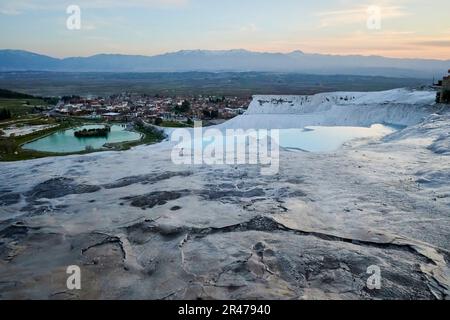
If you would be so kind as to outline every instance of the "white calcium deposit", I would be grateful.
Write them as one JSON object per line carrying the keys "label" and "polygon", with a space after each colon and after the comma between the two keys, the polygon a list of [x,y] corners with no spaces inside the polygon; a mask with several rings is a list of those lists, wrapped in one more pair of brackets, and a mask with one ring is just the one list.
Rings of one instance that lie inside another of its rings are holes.
{"label": "white calcium deposit", "polygon": [[[322,153],[281,150],[279,175],[262,176],[258,167],[249,165],[199,166],[173,165],[170,156],[173,144],[166,142],[150,146],[140,146],[124,152],[109,152],[6,163],[0,163],[0,298],[59,299],[392,299],[448,299],[450,282],[449,268],[450,228],[450,107],[434,104],[434,92],[400,89],[373,93],[327,93],[309,97],[277,96],[255,96],[247,113],[224,124],[218,128],[295,128],[318,125],[368,126],[375,123],[406,125],[405,129],[384,137],[375,137],[348,142],[337,151]],[[77,264],[82,270],[82,291],[68,291],[66,287],[66,267]],[[368,269],[371,265],[381,268],[381,290],[367,289]]]}

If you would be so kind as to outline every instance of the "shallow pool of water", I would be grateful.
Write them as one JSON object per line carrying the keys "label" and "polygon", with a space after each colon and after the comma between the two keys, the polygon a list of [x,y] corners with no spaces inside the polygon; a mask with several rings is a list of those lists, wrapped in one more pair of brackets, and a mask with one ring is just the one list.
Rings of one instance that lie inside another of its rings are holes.
{"label": "shallow pool of water", "polygon": [[284,129],[280,130],[280,145],[286,148],[299,149],[312,152],[320,152],[333,151],[339,148],[345,143],[354,139],[374,137],[382,137],[395,132],[400,128],[392,126],[376,124],[369,127],[308,127],[304,129]]}
{"label": "shallow pool of water", "polygon": [[106,143],[116,143],[139,140],[142,136],[139,133],[127,130],[125,125],[111,125],[111,131],[107,137],[78,138],[74,136],[74,132],[79,130],[86,129],[102,128],[104,125],[87,125],[84,126],[57,132],[48,136],[23,145],[22,149],[25,149],[45,152],[64,153],[69,153],[83,151],[89,146],[95,149],[101,149]]}
{"label": "shallow pool of water", "polygon": [[[375,124],[370,127],[353,127],[335,126],[331,127],[313,126],[300,129],[281,129],[269,131],[258,131],[258,139],[265,139],[267,133],[273,138],[271,132],[279,131],[279,145],[284,148],[295,149],[311,152],[328,152],[337,150],[345,143],[358,138],[382,137],[393,133],[402,128],[394,126],[378,124]],[[228,132],[225,135],[223,131],[214,130],[220,135],[212,137],[210,132],[204,128],[202,136],[191,135],[190,139],[184,139],[183,143],[177,146],[181,149],[189,149],[198,147],[202,150],[216,142],[215,147],[219,149],[224,148],[224,152],[229,152],[226,150],[233,150],[233,146],[245,144],[248,146],[251,140],[255,141],[256,137],[250,137],[234,132]]]}

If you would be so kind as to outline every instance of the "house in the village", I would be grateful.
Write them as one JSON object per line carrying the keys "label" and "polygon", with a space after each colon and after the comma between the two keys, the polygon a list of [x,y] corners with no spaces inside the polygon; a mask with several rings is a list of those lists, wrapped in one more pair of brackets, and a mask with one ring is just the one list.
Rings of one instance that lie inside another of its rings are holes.
{"label": "house in the village", "polygon": [[443,103],[450,104],[450,68],[448,71],[449,75],[444,77],[443,80],[440,80],[437,85],[440,90],[437,94],[436,102],[439,103]]}

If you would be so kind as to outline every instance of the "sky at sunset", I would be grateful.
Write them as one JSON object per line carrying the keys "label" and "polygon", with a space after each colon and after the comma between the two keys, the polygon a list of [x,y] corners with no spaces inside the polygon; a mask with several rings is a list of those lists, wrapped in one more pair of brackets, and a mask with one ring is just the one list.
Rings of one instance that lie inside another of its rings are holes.
{"label": "sky at sunset", "polygon": [[[372,0],[367,2],[352,0],[202,0],[73,0],[69,1],[49,0],[0,0],[0,49],[22,49],[57,57],[86,56],[101,53],[111,53],[152,55],[180,50],[203,49],[219,50],[232,49],[245,49],[254,51],[285,52],[300,50],[309,53],[379,55],[393,57],[450,59],[450,0]],[[81,10],[81,30],[68,30],[66,26],[67,15],[66,10],[69,5],[78,5]],[[367,9],[374,6],[380,9],[380,28],[368,28],[367,22],[374,14]]]}

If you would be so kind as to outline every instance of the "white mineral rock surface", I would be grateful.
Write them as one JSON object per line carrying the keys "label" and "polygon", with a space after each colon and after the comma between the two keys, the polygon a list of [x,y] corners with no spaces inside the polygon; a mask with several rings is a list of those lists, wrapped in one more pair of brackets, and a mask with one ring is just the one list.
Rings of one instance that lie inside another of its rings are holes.
{"label": "white mineral rock surface", "polygon": [[4,132],[4,136],[8,137],[12,135],[17,136],[22,136],[48,129],[58,126],[59,125],[42,125],[26,126],[28,125],[20,127],[14,126],[12,126],[8,127],[2,130]]}
{"label": "white mineral rock surface", "polygon": [[[339,125],[368,126],[377,122],[409,126],[389,136],[351,141],[335,152],[315,153],[281,150],[279,175],[262,176],[258,167],[249,165],[199,166],[182,166],[173,164],[170,158],[172,143],[166,142],[151,146],[141,146],[125,152],[107,152],[0,164],[0,299],[65,299],[265,299],[448,299],[450,283],[449,264],[450,230],[450,114],[448,107],[433,104],[435,92],[400,90],[369,93],[332,93],[306,97],[256,96],[247,113],[224,124],[218,128],[297,128],[316,125]],[[66,267],[77,264],[82,269],[82,290],[71,291],[66,288]],[[381,290],[369,290],[367,268],[375,265],[381,268]]]}

